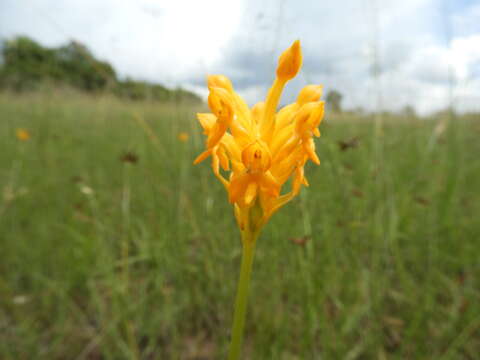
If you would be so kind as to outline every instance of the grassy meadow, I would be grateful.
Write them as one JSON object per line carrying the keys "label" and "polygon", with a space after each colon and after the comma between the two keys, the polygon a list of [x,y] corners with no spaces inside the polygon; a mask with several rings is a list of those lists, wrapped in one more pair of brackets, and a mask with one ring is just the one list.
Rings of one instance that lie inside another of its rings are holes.
{"label": "grassy meadow", "polygon": [[[208,161],[193,167],[192,160],[203,150],[203,136],[193,114],[199,110],[183,104],[125,103],[110,97],[93,98],[71,92],[25,95],[0,94],[0,360],[40,359],[224,359],[227,350],[241,253],[239,234],[224,190],[211,171]],[[414,119],[387,121],[379,136],[375,136],[373,121],[326,115],[316,149],[323,164],[305,169],[311,186],[273,217],[258,241],[246,327],[244,358],[290,360],[319,359],[478,359],[480,346],[480,119],[455,119],[441,132],[440,121]],[[31,138],[22,142],[15,136],[18,128],[28,129]],[[182,131],[189,135],[187,142],[177,138]]]}

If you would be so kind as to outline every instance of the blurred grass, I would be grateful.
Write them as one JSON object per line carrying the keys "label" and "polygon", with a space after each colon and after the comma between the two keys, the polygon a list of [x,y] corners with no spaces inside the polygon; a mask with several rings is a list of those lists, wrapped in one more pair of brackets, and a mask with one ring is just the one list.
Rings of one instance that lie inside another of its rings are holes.
{"label": "blurred grass", "polygon": [[[0,359],[224,359],[227,346],[241,250],[232,212],[221,184],[213,176],[207,163],[193,167],[191,161],[201,150],[204,142],[194,118],[195,109],[181,104],[123,103],[112,98],[55,94],[23,96],[0,94]],[[337,118],[326,119],[316,148],[322,161],[321,167],[309,166],[307,173],[311,186],[273,218],[260,237],[255,263],[246,334],[245,359],[476,359],[480,351],[480,160],[480,120],[456,120],[439,138],[432,137],[437,121],[412,120],[386,123],[382,138],[374,139],[372,122]],[[31,140],[22,142],[15,137],[16,128],[26,128],[31,134]],[[357,138],[344,152],[337,143]],[[180,132],[191,134],[187,143],[177,139]]]}

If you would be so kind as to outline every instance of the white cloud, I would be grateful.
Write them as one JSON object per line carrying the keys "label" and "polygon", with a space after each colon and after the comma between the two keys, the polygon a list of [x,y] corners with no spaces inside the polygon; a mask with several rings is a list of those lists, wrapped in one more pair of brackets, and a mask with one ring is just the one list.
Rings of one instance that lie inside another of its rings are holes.
{"label": "white cloud", "polygon": [[228,42],[236,30],[242,9],[241,0],[224,1],[220,0],[207,0],[199,1],[187,0],[165,1],[143,0],[139,1],[125,0],[85,0],[81,1],[69,0],[62,1],[48,0],[29,1],[25,0],[3,0],[0,6],[0,36],[7,37],[22,34],[26,34],[47,45],[54,46],[71,39],[84,43],[99,57],[109,60],[120,73],[138,78],[165,82],[171,85],[179,83],[193,72],[203,69],[221,56],[221,50]]}
{"label": "white cloud", "polygon": [[385,90],[389,93],[387,100],[389,108],[400,108],[408,103],[414,104],[421,113],[426,113],[444,108],[449,105],[449,87],[452,86],[453,95],[457,100],[455,104],[457,109],[461,111],[475,110],[471,101],[467,102],[457,101],[464,97],[471,99],[477,97],[476,111],[480,110],[478,104],[480,100],[479,89],[475,86],[476,82],[473,72],[474,67],[480,64],[480,34],[464,37],[457,37],[452,40],[449,47],[440,45],[432,45],[422,48],[416,48],[411,55],[400,67],[389,73],[383,74]]}
{"label": "white cloud", "polygon": [[[272,81],[277,57],[294,39],[301,39],[304,52],[304,68],[299,78],[288,84],[282,102],[293,101],[297,91],[307,82],[322,83],[327,91],[334,88],[344,93],[344,106],[375,109],[377,92],[381,93],[383,108],[396,110],[410,103],[423,113],[443,108],[448,104],[449,71],[453,76],[455,85],[454,92],[459,108],[480,110],[480,101],[469,100],[479,95],[480,57],[480,3],[462,7],[455,2],[457,8],[447,9],[436,0],[344,0],[340,1],[278,0],[203,0],[102,0],[63,0],[2,0],[0,6],[0,36],[5,37],[17,34],[26,34],[47,45],[58,45],[70,38],[83,42],[99,57],[110,61],[121,75],[160,82],[170,86],[181,85],[206,95],[205,74],[222,73],[232,78],[235,86],[251,104],[262,99]],[[371,73],[375,43],[381,71],[379,88]]]}

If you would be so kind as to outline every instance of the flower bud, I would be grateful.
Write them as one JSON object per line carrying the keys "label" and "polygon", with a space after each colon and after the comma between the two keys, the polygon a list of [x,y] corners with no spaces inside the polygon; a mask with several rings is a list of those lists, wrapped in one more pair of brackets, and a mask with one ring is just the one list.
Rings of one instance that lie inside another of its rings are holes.
{"label": "flower bud", "polygon": [[207,78],[207,83],[209,88],[214,87],[218,87],[224,89],[229,93],[233,93],[233,86],[231,82],[226,76],[222,75],[209,75]]}
{"label": "flower bud", "polygon": [[322,94],[322,89],[324,88],[320,85],[306,85],[300,92],[297,98],[296,103],[301,106],[309,102],[313,102],[319,100]]}
{"label": "flower bud", "polygon": [[208,103],[210,108],[213,113],[217,118],[219,122],[226,122],[230,123],[233,119],[234,112],[232,99],[229,94],[225,89],[218,87],[210,87],[210,93],[208,99]]}
{"label": "flower bud", "polygon": [[310,137],[313,133],[315,128],[317,128],[321,121],[323,117],[324,113],[324,101],[320,102],[311,102],[304,105],[297,114],[295,120],[295,129],[297,133],[300,137]]}
{"label": "flower bud", "polygon": [[276,72],[278,78],[282,80],[287,81],[291,79],[296,76],[301,67],[302,63],[302,56],[300,44],[300,40],[296,40],[291,46],[291,47],[284,51],[280,57],[278,62],[278,66]]}
{"label": "flower bud", "polygon": [[263,115],[265,108],[265,103],[263,102],[259,102],[253,106],[251,111],[252,117],[257,124],[261,122],[260,121]]}

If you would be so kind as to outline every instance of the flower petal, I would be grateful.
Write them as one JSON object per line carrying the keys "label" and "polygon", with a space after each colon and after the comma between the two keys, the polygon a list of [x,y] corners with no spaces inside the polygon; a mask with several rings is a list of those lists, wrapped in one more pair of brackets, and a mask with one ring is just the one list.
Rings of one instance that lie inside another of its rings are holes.
{"label": "flower petal", "polygon": [[232,177],[229,187],[229,199],[230,203],[238,203],[241,197],[242,198],[243,197],[251,180],[251,178],[249,174],[245,173],[244,174],[237,176]]}
{"label": "flower petal", "polygon": [[255,198],[257,194],[258,184],[255,182],[250,182],[247,187],[246,191],[245,192],[244,201],[246,205],[246,206],[250,206],[250,205]]}

